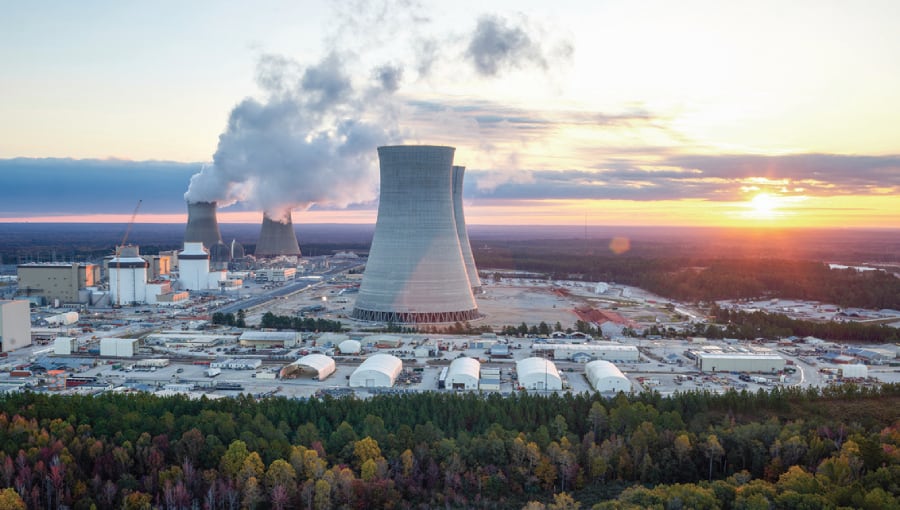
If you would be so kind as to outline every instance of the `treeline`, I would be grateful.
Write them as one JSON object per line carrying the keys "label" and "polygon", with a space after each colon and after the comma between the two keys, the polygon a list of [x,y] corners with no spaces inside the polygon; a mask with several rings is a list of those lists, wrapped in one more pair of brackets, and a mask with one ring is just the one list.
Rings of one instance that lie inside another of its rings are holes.
{"label": "treeline", "polygon": [[744,298],[779,298],[812,300],[836,304],[841,306],[873,309],[900,308],[900,278],[883,271],[858,272],[852,269],[832,269],[823,262],[770,259],[711,259],[680,257],[666,257],[587,255],[537,250],[532,246],[514,244],[503,249],[480,247],[474,251],[478,267],[534,271],[548,274],[555,279],[576,279],[611,282],[637,286],[671,299],[688,302]]}
{"label": "treeline", "polygon": [[267,329],[292,330],[304,332],[339,332],[343,331],[343,326],[340,321],[318,318],[276,315],[271,312],[267,312],[261,317],[260,327]]}
{"label": "treeline", "polygon": [[714,305],[711,311],[716,323],[725,325],[724,327],[713,325],[701,326],[697,333],[710,338],[736,338],[740,339],[769,338],[783,338],[791,336],[805,337],[813,336],[821,339],[855,343],[891,343],[900,341],[900,329],[884,325],[870,324],[863,324],[856,322],[815,322],[790,318],[783,314],[760,312],[762,311],[749,312],[724,308]]}
{"label": "treeline", "polygon": [[604,399],[596,395],[458,395],[434,392],[402,395],[300,401],[244,398],[214,400],[113,394],[90,397],[23,393],[0,398],[0,502],[7,508],[92,508],[234,509],[241,508],[523,508],[574,508],[596,504],[598,508],[893,508],[900,498],[900,384],[875,389],[851,386],[821,390],[776,389],[770,392],[688,393],[665,399],[654,393]]}

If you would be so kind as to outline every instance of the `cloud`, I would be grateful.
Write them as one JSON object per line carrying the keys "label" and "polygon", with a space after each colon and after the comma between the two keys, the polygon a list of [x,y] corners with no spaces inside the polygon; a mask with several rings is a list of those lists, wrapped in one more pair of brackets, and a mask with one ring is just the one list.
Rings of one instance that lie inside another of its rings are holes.
{"label": "cloud", "polygon": [[820,154],[799,154],[779,156],[740,155],[691,155],[665,156],[653,165],[625,159],[613,160],[588,170],[540,170],[509,172],[469,170],[467,174],[467,196],[511,200],[533,199],[664,200],[695,199],[717,201],[745,200],[751,194],[767,192],[785,196],[821,196],[895,194],[900,193],[900,156],[855,156]]}
{"label": "cloud", "polygon": [[533,65],[542,69],[547,68],[547,62],[542,53],[540,46],[530,38],[523,26],[514,25],[506,20],[497,16],[485,16],[479,19],[466,50],[466,55],[472,62],[477,72],[484,76],[493,76],[505,69],[513,69],[528,65]]}
{"label": "cloud", "polygon": [[53,158],[16,158],[0,160],[0,179],[4,184],[0,189],[0,216],[11,217],[48,216],[82,214],[130,214],[139,200],[143,200],[140,211],[145,214],[185,213],[185,207],[181,195],[191,176],[201,167],[201,163],[182,163],[159,161],[142,161]]}

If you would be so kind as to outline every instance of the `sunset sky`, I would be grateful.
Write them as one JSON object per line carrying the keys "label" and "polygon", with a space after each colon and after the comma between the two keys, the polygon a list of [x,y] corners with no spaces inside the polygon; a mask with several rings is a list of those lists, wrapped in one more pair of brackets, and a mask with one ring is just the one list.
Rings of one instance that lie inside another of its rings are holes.
{"label": "sunset sky", "polygon": [[819,227],[900,227],[900,1],[716,2],[553,1],[433,2],[194,1],[186,2],[6,2],[0,27],[0,221],[126,221],[141,198],[140,222],[184,222],[184,193],[235,204],[220,210],[220,222],[259,222],[261,210],[294,209],[294,223],[373,223],[377,204],[377,145],[405,143],[455,146],[455,163],[466,166],[465,206],[469,224],[546,224]]}

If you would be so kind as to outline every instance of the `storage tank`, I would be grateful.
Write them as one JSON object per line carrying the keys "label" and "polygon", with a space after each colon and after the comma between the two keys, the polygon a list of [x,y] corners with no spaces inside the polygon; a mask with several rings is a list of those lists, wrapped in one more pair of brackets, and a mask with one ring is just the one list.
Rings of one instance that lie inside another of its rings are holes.
{"label": "storage tank", "polygon": [[268,213],[264,213],[258,242],[256,246],[255,254],[256,258],[267,257],[290,256],[298,257],[301,256],[301,252],[293,225],[290,210],[283,217],[276,219],[271,218]]}
{"label": "storage tank", "polygon": [[369,256],[352,317],[363,321],[399,323],[441,323],[472,320],[480,318],[463,258],[453,209],[452,176],[453,147],[431,146],[386,146],[378,148],[380,167],[380,199],[375,230]]}
{"label": "storage tank", "polygon": [[179,264],[179,280],[183,289],[188,290],[205,290],[209,288],[210,260],[209,253],[201,242],[185,242],[183,250],[178,254]]}
{"label": "storage tank", "polygon": [[205,248],[210,249],[222,240],[216,216],[217,206],[216,202],[187,202],[188,212],[188,222],[186,227],[184,241],[187,242],[202,242]]}
{"label": "storage tank", "polygon": [[475,263],[468,236],[463,205],[463,185],[465,166],[452,166],[452,194],[454,210],[454,218],[462,254],[471,288],[474,293],[478,294],[482,292],[482,286]]}
{"label": "storage tank", "polygon": [[149,263],[144,259],[140,257],[138,247],[134,246],[123,246],[119,248],[119,253],[109,261],[108,266],[110,291],[113,303],[117,306],[124,306],[146,302],[146,288]]}

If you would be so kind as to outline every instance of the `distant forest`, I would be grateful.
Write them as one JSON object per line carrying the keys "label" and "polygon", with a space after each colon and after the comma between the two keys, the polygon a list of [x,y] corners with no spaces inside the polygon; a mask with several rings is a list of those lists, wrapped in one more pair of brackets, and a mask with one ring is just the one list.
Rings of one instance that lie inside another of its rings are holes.
{"label": "distant forest", "polygon": [[0,508],[190,509],[287,508],[331,509],[526,508],[670,509],[823,508],[891,509],[900,505],[900,385],[864,389],[851,385],[820,390],[775,389],[770,392],[689,393],[667,398],[652,393],[608,399],[588,394],[515,395],[426,393],[299,401],[275,398],[258,401],[248,397],[214,400],[132,394],[106,394],[94,397],[24,393],[0,397]]}

